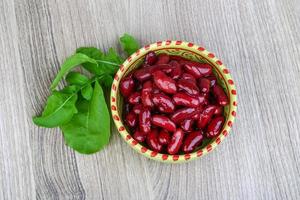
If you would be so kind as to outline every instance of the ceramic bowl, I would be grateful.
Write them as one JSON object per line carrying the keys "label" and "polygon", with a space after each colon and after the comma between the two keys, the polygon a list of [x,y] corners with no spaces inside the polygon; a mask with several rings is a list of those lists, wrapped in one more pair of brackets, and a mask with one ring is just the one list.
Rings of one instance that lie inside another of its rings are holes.
{"label": "ceramic bowl", "polygon": [[[118,131],[124,140],[129,146],[142,155],[151,159],[167,163],[180,163],[193,160],[201,157],[211,152],[227,137],[235,119],[237,106],[237,94],[234,82],[228,70],[222,62],[212,53],[201,47],[189,42],[177,41],[161,41],[148,45],[147,45],[131,55],[126,60],[120,67],[114,78],[111,91],[111,97],[110,99],[112,116]],[[218,79],[218,83],[224,88],[231,103],[224,108],[224,115],[226,119],[220,134],[214,138],[205,140],[200,147],[196,149],[196,151],[192,153],[176,155],[162,154],[151,150],[134,140],[124,124],[122,117],[122,112],[123,98],[120,93],[119,88],[120,80],[133,70],[137,69],[143,61],[145,56],[149,51],[153,51],[158,54],[162,53],[166,53],[170,55],[177,55],[185,58],[191,60],[204,63],[209,63],[213,68],[213,72]]]}

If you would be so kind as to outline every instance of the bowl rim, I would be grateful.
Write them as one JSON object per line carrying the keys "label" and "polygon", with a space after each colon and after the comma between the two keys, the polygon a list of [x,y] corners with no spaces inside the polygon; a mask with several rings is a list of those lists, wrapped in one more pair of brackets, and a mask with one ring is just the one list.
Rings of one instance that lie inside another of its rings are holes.
{"label": "bowl rim", "polygon": [[[120,68],[115,75],[112,85],[111,91],[110,104],[113,120],[116,126],[118,131],[127,144],[136,151],[145,156],[151,159],[162,162],[167,163],[181,163],[189,161],[194,160],[208,154],[216,148],[228,135],[234,122],[236,116],[237,106],[237,94],[235,86],[235,83],[232,78],[229,71],[223,63],[212,53],[206,50],[204,47],[196,45],[190,42],[166,40],[167,41],[159,41],[145,46],[141,48],[127,58],[124,63],[120,65]],[[223,77],[230,101],[228,115],[222,129],[220,134],[212,140],[213,141],[206,146],[196,152],[179,155],[175,155],[163,154],[153,151],[142,145],[134,139],[132,137],[127,131],[122,121],[118,111],[117,98],[119,87],[120,81],[127,70],[136,61],[141,57],[142,57],[150,51],[156,51],[162,49],[166,49],[167,47],[171,48],[184,49],[192,52],[202,57],[208,61],[218,72],[222,77]]]}

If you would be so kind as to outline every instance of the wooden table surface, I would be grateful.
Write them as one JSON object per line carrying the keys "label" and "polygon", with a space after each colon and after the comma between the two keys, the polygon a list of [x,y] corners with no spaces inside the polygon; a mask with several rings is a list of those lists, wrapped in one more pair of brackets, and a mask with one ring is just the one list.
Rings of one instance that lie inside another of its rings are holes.
{"label": "wooden table surface", "polygon": [[[0,0],[0,88],[1,92],[0,107],[0,199],[154,199],[300,199],[300,31],[300,0],[228,0],[224,1],[212,0],[199,1],[195,0],[61,0]],[[190,41],[202,45],[217,55],[228,66],[237,85],[238,95],[238,116],[230,135],[217,149],[207,156],[187,164],[175,165],[162,164],[143,157],[132,150],[121,138],[115,130],[109,145],[103,151],[89,156],[76,153],[64,144],[61,132],[57,129],[45,129],[33,125],[31,117],[41,112],[49,92],[49,87],[63,60],[78,47],[92,45],[106,50],[111,46],[119,48],[117,38],[125,32],[134,35],[143,45],[160,40],[171,39]]]}

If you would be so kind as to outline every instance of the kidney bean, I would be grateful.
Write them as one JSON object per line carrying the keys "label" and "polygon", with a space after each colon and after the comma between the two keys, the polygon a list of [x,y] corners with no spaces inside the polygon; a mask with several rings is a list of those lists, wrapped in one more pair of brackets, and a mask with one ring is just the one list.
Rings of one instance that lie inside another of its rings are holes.
{"label": "kidney bean", "polygon": [[194,83],[195,85],[196,83],[196,79],[191,75],[187,73],[183,73],[181,77],[182,79],[190,81]]}
{"label": "kidney bean", "polygon": [[130,112],[126,115],[126,121],[127,125],[131,127],[135,127],[137,123],[137,118],[136,114],[132,111]]}
{"label": "kidney bean", "polygon": [[140,142],[144,142],[146,138],[147,134],[144,133],[138,130],[136,130],[133,135],[133,137],[136,141]]}
{"label": "kidney bean", "polygon": [[138,81],[143,82],[150,79],[151,77],[151,73],[149,69],[149,67],[143,67],[145,68],[141,68],[137,70],[134,72],[134,76]]}
{"label": "kidney bean", "polygon": [[162,145],[159,143],[158,138],[158,133],[156,129],[152,129],[154,130],[151,130],[147,136],[146,141],[149,146],[152,150],[157,152],[161,152],[162,148]]}
{"label": "kidney bean", "polygon": [[169,63],[173,68],[173,69],[170,74],[170,76],[172,79],[176,79],[180,78],[180,77],[182,73],[182,69],[180,65],[177,61],[172,61]]}
{"label": "kidney bean", "polygon": [[168,145],[167,149],[168,153],[172,155],[178,153],[179,150],[182,144],[184,136],[184,133],[182,129],[178,128],[174,133],[171,138],[171,140],[169,144]]}
{"label": "kidney bean", "polygon": [[[183,93],[175,93],[177,94],[173,95],[173,101],[174,101],[176,105],[180,105],[188,107],[198,107],[200,103],[199,100],[199,98],[190,96],[190,95]],[[204,100],[204,97],[203,98]]]}
{"label": "kidney bean", "polygon": [[193,152],[196,148],[198,146],[201,144],[204,138],[203,136],[203,132],[201,131],[195,131],[190,133],[186,136],[186,137],[183,143],[182,150],[185,153],[189,153]]}
{"label": "kidney bean", "polygon": [[212,117],[216,109],[216,106],[214,105],[209,105],[205,108],[204,109],[200,115],[199,119],[197,124],[198,128],[202,129],[206,127],[207,123],[208,124]]}
{"label": "kidney bean", "polygon": [[198,120],[200,116],[200,112],[198,112],[192,116],[191,119],[196,120]]}
{"label": "kidney bean", "polygon": [[222,128],[224,121],[224,117],[222,116],[218,116],[220,117],[213,118],[207,128],[206,136],[209,138],[211,138],[217,136],[220,132],[220,131]]}
{"label": "kidney bean", "polygon": [[169,62],[170,58],[168,54],[162,53],[158,55],[158,59],[156,63],[157,64],[167,64]]}
{"label": "kidney bean", "polygon": [[155,71],[153,74],[153,76],[154,82],[159,89],[166,93],[172,94],[176,93],[177,89],[175,81],[169,77],[164,73],[160,71]]}
{"label": "kidney bean", "polygon": [[139,115],[139,123],[140,131],[144,132],[145,133],[149,133],[151,129],[151,116],[150,109],[146,107],[144,107],[141,111]]}
{"label": "kidney bean", "polygon": [[158,109],[162,112],[166,113],[170,113],[174,111],[175,107],[175,106],[172,101],[171,98],[166,95],[162,94],[154,94],[152,99],[154,104],[160,108]]}
{"label": "kidney bean", "polygon": [[141,98],[141,94],[139,92],[135,92],[129,96],[128,101],[130,104],[138,104],[140,102]]}
{"label": "kidney bean", "polygon": [[158,136],[158,139],[159,143],[163,145],[167,145],[170,141],[170,135],[167,131],[164,130],[160,131],[160,132]]}
{"label": "kidney bean", "polygon": [[152,85],[153,85],[151,81],[148,81],[144,82],[141,94],[141,97],[142,103],[144,106],[153,107],[154,105],[152,101],[152,92],[153,88]]}
{"label": "kidney bean", "polygon": [[188,132],[192,131],[194,120],[192,119],[185,119],[185,120],[181,122],[180,126],[184,131]]}
{"label": "kidney bean", "polygon": [[223,106],[217,105],[216,104],[216,108],[214,114],[215,115],[222,115],[223,113]]}
{"label": "kidney bean", "polygon": [[202,105],[206,105],[204,104],[208,103],[208,99],[206,95],[202,94],[199,94],[194,96],[197,97],[199,101],[199,103]]}
{"label": "kidney bean", "polygon": [[201,92],[204,93],[208,93],[210,89],[211,81],[209,79],[205,78],[201,78],[199,81],[199,87]]}
{"label": "kidney bean", "polygon": [[151,51],[150,52],[149,51],[145,57],[145,64],[153,65],[157,60],[157,56],[156,56],[155,52]]}
{"label": "kidney bean", "polygon": [[134,80],[132,79],[132,75],[130,75],[126,77],[121,80],[120,86],[120,90],[121,94],[125,97],[127,97],[131,94],[134,89]]}
{"label": "kidney bean", "polygon": [[198,89],[197,85],[190,81],[182,79],[180,79],[177,83],[178,88],[179,88],[187,92],[188,94],[193,95],[198,95],[199,93],[199,87]]}
{"label": "kidney bean", "polygon": [[152,124],[157,125],[155,126],[161,127],[166,130],[173,132],[176,130],[176,126],[174,122],[171,121],[168,117],[161,115],[153,115],[151,120]]}
{"label": "kidney bean", "polygon": [[138,114],[136,115],[140,114],[141,110],[142,110],[143,106],[142,104],[137,104],[133,106],[132,111],[136,114]]}
{"label": "kidney bean", "polygon": [[195,108],[181,108],[183,109],[176,110],[171,116],[171,120],[177,124],[188,118],[190,118],[198,112],[199,111]]}
{"label": "kidney bean", "polygon": [[154,65],[150,67],[149,67],[151,72],[154,72],[160,70],[166,73],[170,73],[174,68],[172,65],[168,64],[156,64]]}
{"label": "kidney bean", "polygon": [[217,82],[217,78],[213,75],[211,76],[205,77],[210,80],[210,85],[211,87],[215,86]]}
{"label": "kidney bean", "polygon": [[184,67],[186,71],[186,72],[192,75],[196,78],[201,78],[201,77],[210,75],[212,72],[212,67],[208,64],[204,63],[200,63],[191,61],[184,63]]}
{"label": "kidney bean", "polygon": [[228,104],[229,104],[229,102],[228,98],[225,93],[222,87],[218,85],[215,85],[213,88],[213,93],[215,97],[217,100],[218,104],[224,106]]}

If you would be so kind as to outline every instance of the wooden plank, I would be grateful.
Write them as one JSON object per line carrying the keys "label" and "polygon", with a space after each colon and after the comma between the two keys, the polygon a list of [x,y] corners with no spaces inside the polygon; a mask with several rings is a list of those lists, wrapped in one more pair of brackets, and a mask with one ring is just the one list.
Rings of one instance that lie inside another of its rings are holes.
{"label": "wooden plank", "polygon": [[[0,86],[6,98],[0,98],[0,117],[4,119],[0,121],[0,199],[194,199],[300,199],[300,136],[299,132],[300,110],[299,104],[300,100],[300,35],[300,5],[297,0],[237,1],[226,1],[166,0],[162,1],[114,0],[91,1],[69,0],[62,1],[50,0],[35,1],[5,0],[0,3],[0,49],[1,53],[0,62],[4,73],[0,74],[1,82]],[[168,165],[149,160],[134,152],[118,135],[115,129],[110,143],[107,148],[96,154],[88,156],[76,153],[64,145],[63,139],[59,130],[38,128],[32,124],[31,117],[41,112],[49,92],[49,86],[64,59],[80,46],[95,46],[106,50],[111,46],[119,49],[117,42],[119,36],[127,31],[135,36],[143,45],[160,40],[175,39],[190,41],[204,46],[215,53],[229,68],[238,88],[238,118],[230,135],[218,149],[202,159],[181,165]]]}

